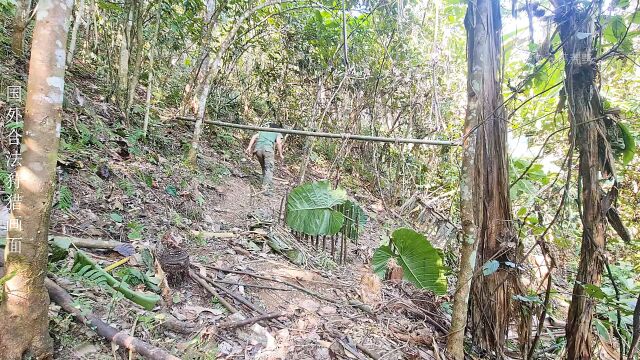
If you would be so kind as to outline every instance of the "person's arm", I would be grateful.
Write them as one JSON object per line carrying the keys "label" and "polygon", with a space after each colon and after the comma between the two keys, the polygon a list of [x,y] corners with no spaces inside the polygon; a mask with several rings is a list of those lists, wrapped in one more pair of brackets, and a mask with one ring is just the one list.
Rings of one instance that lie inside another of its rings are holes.
{"label": "person's arm", "polygon": [[251,151],[259,135],[260,134],[255,134],[251,139],[249,144],[246,150],[245,151],[249,156],[251,153]]}
{"label": "person's arm", "polygon": [[276,144],[280,157],[281,160],[284,160],[283,145],[282,136],[278,136],[276,140]]}

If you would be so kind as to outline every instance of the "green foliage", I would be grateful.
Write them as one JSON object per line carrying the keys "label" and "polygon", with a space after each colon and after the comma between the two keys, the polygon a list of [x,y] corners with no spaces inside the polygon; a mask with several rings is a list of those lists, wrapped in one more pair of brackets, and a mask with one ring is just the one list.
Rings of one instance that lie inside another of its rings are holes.
{"label": "green foliage", "polygon": [[73,196],[70,189],[66,186],[62,185],[59,190],[58,201],[57,207],[61,210],[65,211],[70,209],[72,205],[73,201]]}
{"label": "green foliage", "polygon": [[491,260],[487,262],[482,266],[482,271],[484,276],[488,276],[496,272],[500,266],[500,262],[496,260]]}
{"label": "green foliage", "polygon": [[620,128],[624,144],[624,148],[621,153],[621,158],[624,165],[628,165],[633,159],[636,151],[636,145],[634,137],[631,133],[628,127],[624,124],[618,123],[619,128]]}
{"label": "green foliage", "polygon": [[127,224],[128,229],[129,227],[128,239],[133,240],[137,240],[142,238],[142,233],[144,230],[144,226],[136,221],[133,221]]}
{"label": "green foliage", "polygon": [[135,195],[135,191],[134,187],[132,183],[126,179],[120,179],[118,182],[118,186],[122,189],[127,196],[131,197]]}
{"label": "green foliage", "polygon": [[110,218],[114,221],[118,223],[122,223],[123,219],[123,218],[120,214],[116,213],[111,213],[110,216]]}
{"label": "green foliage", "polygon": [[403,273],[404,279],[410,281],[420,288],[425,288],[430,290],[437,294],[442,295],[447,292],[447,283],[445,275],[445,269],[440,252],[432,246],[430,242],[422,235],[410,229],[405,228],[401,228],[394,231],[391,237],[389,245],[379,247],[373,255],[372,262],[374,272],[380,276],[385,274],[388,262],[393,257],[403,269]]}
{"label": "green foliage", "polygon": [[13,184],[11,180],[11,174],[5,170],[4,169],[0,169],[0,187],[6,192],[10,195],[13,193]]}
{"label": "green foliage", "polygon": [[134,267],[120,267],[116,272],[116,277],[120,279],[120,281],[125,283],[131,286],[137,286],[143,284],[152,291],[156,292],[161,291],[157,285],[159,283],[159,279],[150,276],[149,274],[141,272],[140,270]]}
{"label": "green foliage", "polygon": [[177,189],[175,185],[167,185],[165,189],[165,192],[170,195],[174,197],[178,196],[177,195]]}
{"label": "green foliage", "polygon": [[53,263],[62,260],[66,258],[68,254],[68,250],[71,245],[71,241],[65,237],[55,237],[51,244],[51,254],[49,258],[49,262]]}
{"label": "green foliage", "polygon": [[287,198],[287,208],[286,223],[293,229],[309,235],[332,235],[338,233],[342,227],[345,220],[344,215],[339,211],[335,210],[336,206],[344,203],[347,199],[346,192],[340,188],[332,190],[329,181],[318,181],[320,182],[307,183],[294,188],[289,194]]}
{"label": "green foliage", "polygon": [[[610,335],[616,332],[612,331],[615,327],[627,343],[631,341],[633,330],[633,315],[637,297],[640,292],[640,288],[634,279],[636,274],[631,265],[627,263],[623,263],[618,265],[610,265],[611,272],[620,296],[621,297],[617,298],[616,291],[606,270],[605,271],[603,284],[600,286],[589,284],[583,284],[587,296],[596,300],[596,317],[594,321],[595,330],[605,339],[609,339]],[[618,327],[618,311],[620,314],[620,327]]]}
{"label": "green foliage", "polygon": [[126,298],[148,310],[152,310],[160,299],[159,295],[153,294],[144,294],[131,290],[125,282],[119,281],[106,272],[92,261],[86,253],[77,250],[72,271],[82,277],[96,283],[100,284],[107,285],[121,293]]}

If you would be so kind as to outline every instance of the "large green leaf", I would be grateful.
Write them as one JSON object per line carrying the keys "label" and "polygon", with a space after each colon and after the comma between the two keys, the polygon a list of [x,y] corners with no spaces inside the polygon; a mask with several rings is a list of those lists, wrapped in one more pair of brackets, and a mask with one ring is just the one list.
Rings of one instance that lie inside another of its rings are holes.
{"label": "large green leaf", "polygon": [[372,260],[373,272],[382,278],[384,278],[385,274],[387,270],[387,266],[389,261],[393,256],[391,249],[388,245],[384,245],[377,248],[373,255]]}
{"label": "large green leaf", "polygon": [[81,251],[77,251],[72,271],[85,278],[100,284],[106,284],[123,294],[124,297],[141,306],[148,310],[152,310],[160,299],[159,295],[137,292],[129,288],[127,284],[116,279],[91,260],[88,255]]}
{"label": "large green leaf", "polygon": [[347,200],[346,192],[340,188],[332,190],[328,181],[320,181],[318,182],[304,184],[293,189],[288,196],[287,201],[287,224],[293,229],[311,235],[332,235],[339,232],[344,222],[344,216],[341,212],[334,209],[334,207],[343,203]]}
{"label": "large green leaf", "polygon": [[394,257],[398,263],[403,269],[403,278],[413,283],[420,288],[425,288],[430,290],[437,294],[442,295],[447,292],[447,282],[444,272],[445,268],[443,262],[440,252],[435,248],[431,244],[423,235],[418,233],[413,230],[405,228],[401,228],[394,231],[391,238],[391,243],[395,246],[396,250],[395,254],[391,251],[390,246],[382,246],[377,249],[373,256],[372,263],[374,272],[383,278],[386,271],[388,262],[391,257]]}
{"label": "large green leaf", "polygon": [[624,165],[628,165],[632,161],[635,154],[636,149],[636,145],[635,140],[628,127],[622,123],[618,123],[620,128],[625,147],[622,153],[622,160]]}
{"label": "large green leaf", "polygon": [[398,263],[402,266],[404,273],[404,278],[414,283],[421,288],[426,288],[431,290],[438,294],[445,294],[447,290],[447,284],[444,272],[444,268],[442,259],[439,253],[423,235],[418,233],[413,230],[405,228],[399,228],[392,235],[392,240],[398,251]]}

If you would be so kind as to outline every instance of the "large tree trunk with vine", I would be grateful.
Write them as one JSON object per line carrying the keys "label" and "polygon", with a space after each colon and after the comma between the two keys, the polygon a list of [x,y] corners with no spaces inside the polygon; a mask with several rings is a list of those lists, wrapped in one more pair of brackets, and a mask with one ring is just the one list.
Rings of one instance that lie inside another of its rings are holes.
{"label": "large tree trunk with vine", "polygon": [[[464,359],[463,341],[467,315],[467,303],[471,291],[470,312],[470,328],[474,344],[482,350],[493,352],[493,356],[501,358],[508,331],[514,291],[520,288],[517,274],[504,263],[509,261],[515,263],[515,238],[512,223],[507,166],[506,133],[506,116],[501,93],[500,80],[501,19],[498,0],[469,1],[465,24],[467,31],[468,81],[467,88],[468,101],[465,125],[465,136],[461,185],[461,217],[463,228],[463,238],[458,285],[454,299],[454,307],[451,332],[448,343],[449,352],[456,359]],[[481,268],[488,261],[498,261],[501,267],[493,273],[484,277]]]}
{"label": "large tree trunk with vine", "polygon": [[24,52],[24,43],[25,33],[27,25],[28,25],[32,0],[17,0],[15,5],[16,7],[13,22],[12,45],[12,49],[15,54],[19,56],[22,56]]}
{"label": "large tree trunk with vine", "polygon": [[[602,190],[599,185],[599,173],[606,172],[600,158],[599,149],[606,140],[599,135],[604,133],[603,123],[600,119],[601,105],[595,82],[597,67],[593,59],[594,34],[596,30],[593,15],[597,8],[579,6],[572,0],[556,2],[556,19],[560,20],[560,34],[563,45],[566,79],[565,83],[571,128],[579,151],[579,176],[581,180],[581,214],[583,226],[582,240],[579,264],[566,326],[568,359],[591,359],[593,344],[591,337],[592,331],[592,319],[596,304],[595,300],[586,295],[584,285],[600,285],[604,262],[606,219],[604,215]],[[580,40],[575,33],[590,34],[586,37]]]}
{"label": "large tree trunk with vine", "polygon": [[3,286],[3,300],[0,307],[0,354],[4,360],[20,360],[27,354],[36,359],[52,358],[52,344],[48,332],[48,312],[49,300],[44,281],[47,271],[47,240],[50,213],[56,176],[56,165],[62,115],[62,105],[64,89],[65,61],[67,33],[73,0],[41,0],[38,7],[31,54],[24,122],[24,136],[22,140],[22,159],[16,175],[19,183],[13,198],[16,206],[12,213],[5,257],[5,273],[13,276]]}

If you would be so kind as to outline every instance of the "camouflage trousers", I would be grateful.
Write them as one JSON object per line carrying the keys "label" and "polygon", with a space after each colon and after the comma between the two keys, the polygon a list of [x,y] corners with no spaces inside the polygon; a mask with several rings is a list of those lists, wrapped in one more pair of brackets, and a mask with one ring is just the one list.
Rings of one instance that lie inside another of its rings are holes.
{"label": "camouflage trousers", "polygon": [[262,169],[263,181],[263,189],[268,191],[272,190],[273,186],[273,175],[275,159],[274,152],[269,150],[258,149],[260,150],[253,151],[258,160],[260,164]]}

